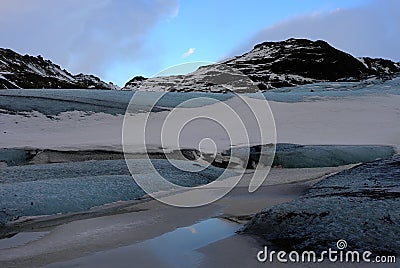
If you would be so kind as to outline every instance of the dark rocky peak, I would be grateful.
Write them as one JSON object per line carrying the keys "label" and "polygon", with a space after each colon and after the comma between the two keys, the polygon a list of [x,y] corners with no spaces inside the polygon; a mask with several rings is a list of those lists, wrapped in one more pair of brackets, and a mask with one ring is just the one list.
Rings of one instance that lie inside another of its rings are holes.
{"label": "dark rocky peak", "polygon": [[41,55],[36,56],[25,55],[23,56],[9,49],[0,48],[0,89],[15,88],[23,88],[27,89],[34,88],[78,88],[109,89],[115,89],[119,88],[111,83],[105,83],[99,78],[92,75],[85,75],[83,74],[73,75],[58,65],[48,60],[44,59]]}
{"label": "dark rocky peak", "polygon": [[322,81],[334,81],[346,79],[362,79],[373,74],[363,63],[349,54],[341,51],[331,46],[326,42],[321,40],[313,41],[305,39],[290,39],[279,42],[266,42],[256,45],[253,50],[241,56],[222,62],[231,65],[247,75],[264,89],[286,86],[292,86]]}

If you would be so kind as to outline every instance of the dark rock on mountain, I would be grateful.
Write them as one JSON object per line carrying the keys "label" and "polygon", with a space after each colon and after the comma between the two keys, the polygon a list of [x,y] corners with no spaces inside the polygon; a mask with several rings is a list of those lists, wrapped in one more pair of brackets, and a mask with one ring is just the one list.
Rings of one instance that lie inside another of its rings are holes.
{"label": "dark rock on mountain", "polygon": [[330,81],[359,81],[372,76],[379,78],[391,76],[400,73],[400,64],[389,60],[365,58],[358,59],[331,46],[326,42],[321,40],[313,41],[305,39],[292,39],[279,42],[266,42],[256,45],[250,52],[226,60],[219,63],[201,67],[197,71],[185,76],[160,77],[156,79],[152,78],[146,82],[146,86],[140,88],[144,80],[133,79],[126,84],[124,89],[157,90],[174,91],[204,91],[223,92],[231,90],[237,92],[246,92],[241,82],[239,86],[234,84],[229,85],[228,89],[216,85],[221,85],[221,76],[223,81],[230,81],[239,75],[233,73],[227,78],[227,70],[231,69],[247,76],[261,90]]}
{"label": "dark rock on mountain", "polygon": [[392,61],[386,59],[378,58],[374,59],[369,57],[361,57],[359,60],[373,73],[378,76],[389,76],[398,73],[400,69],[400,63],[395,63]]}
{"label": "dark rock on mountain", "polygon": [[4,89],[19,88],[29,89],[36,88],[80,88],[84,89],[88,88],[93,89],[115,89],[119,88],[111,83],[106,83],[102,81],[96,76],[83,74],[73,75],[64,69],[48,60],[43,59],[40,55],[36,57],[25,55],[23,56],[9,49],[0,49],[0,88]]}
{"label": "dark rock on mountain", "polygon": [[128,81],[126,84],[128,84],[132,87],[140,87],[143,83],[143,82],[147,80],[148,79],[142,76],[135,76],[135,77]]}

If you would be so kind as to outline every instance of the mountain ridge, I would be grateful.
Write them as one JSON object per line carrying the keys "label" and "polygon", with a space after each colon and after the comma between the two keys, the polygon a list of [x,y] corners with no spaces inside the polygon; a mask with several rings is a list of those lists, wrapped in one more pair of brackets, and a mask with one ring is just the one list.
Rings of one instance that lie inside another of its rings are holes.
{"label": "mountain ridge", "polygon": [[[176,91],[185,92],[190,91],[213,92],[223,92],[234,91],[240,93],[249,92],[249,88],[255,85],[258,90],[266,90],[322,82],[361,81],[373,77],[384,80],[400,74],[400,64],[387,59],[364,57],[357,58],[348,53],[335,48],[325,41],[321,40],[312,41],[307,39],[299,39],[291,38],[286,40],[274,42],[268,41],[255,45],[252,50],[241,55],[224,60],[218,63],[200,67],[194,72],[187,75],[180,75],[156,78],[147,78],[140,76],[135,76],[125,84],[123,90]],[[10,49],[0,48],[0,89],[21,88],[25,89],[38,88],[115,89],[121,89],[112,83],[106,83],[94,75],[80,74],[73,75],[58,65],[40,56],[22,55]],[[239,74],[243,75],[250,80],[251,84],[230,83],[233,77]],[[230,77],[226,74],[230,72]]]}
{"label": "mountain ridge", "polygon": [[[192,83],[184,82],[178,82],[183,86],[171,88],[166,79],[152,79],[148,81],[157,80],[155,83],[169,85],[161,90],[172,91],[187,91],[192,85],[196,89],[191,91],[216,92],[225,92],[228,90],[215,86],[211,86],[212,82],[209,78],[209,74],[219,72],[215,77],[217,81],[224,71],[222,65],[248,76],[253,83],[261,90],[301,85],[320,82],[359,81],[375,76],[379,79],[389,79],[395,75],[400,74],[400,64],[386,59],[375,59],[368,57],[357,58],[347,53],[334,48],[325,41],[321,40],[312,41],[307,39],[299,39],[291,38],[283,41],[273,42],[268,41],[255,45],[251,51],[222,61],[218,63],[202,67],[187,76],[196,80]],[[142,77],[135,77],[126,83],[124,90],[149,90],[151,84],[144,89],[140,88],[146,79]],[[177,76],[171,78],[177,82],[186,80]],[[196,76],[196,72],[203,73],[204,77]],[[201,81],[207,75],[207,84]],[[240,89],[233,91],[240,92],[246,92]],[[161,88],[155,84],[154,88]]]}
{"label": "mountain ridge", "polygon": [[103,82],[100,78],[93,75],[81,74],[74,75],[49,60],[45,60],[41,55],[36,56],[22,55],[10,49],[0,48],[0,88],[5,89],[15,89],[21,88],[25,89],[48,88],[63,88],[67,89],[71,88],[76,89],[119,89],[115,84]]}

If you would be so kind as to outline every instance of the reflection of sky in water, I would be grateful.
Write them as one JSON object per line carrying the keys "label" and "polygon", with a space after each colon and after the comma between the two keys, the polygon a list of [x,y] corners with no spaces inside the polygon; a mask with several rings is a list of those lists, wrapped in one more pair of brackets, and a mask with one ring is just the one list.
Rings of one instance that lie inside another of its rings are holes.
{"label": "reflection of sky in water", "polygon": [[155,255],[164,261],[167,261],[174,265],[191,267],[201,260],[201,254],[195,251],[198,249],[212,243],[230,236],[239,229],[240,225],[218,219],[213,218],[201,222],[188,227],[180,228],[150,240],[144,241],[136,246],[150,251]]}
{"label": "reflection of sky in water", "polygon": [[156,267],[161,264],[164,267],[194,267],[202,261],[202,253],[195,251],[200,248],[233,235],[241,226],[241,225],[215,218],[211,218],[188,227],[179,228],[171,232],[162,235],[155,238],[131,245],[100,252],[73,260],[61,263],[55,263],[46,267],[116,267],[134,267],[142,264],[148,267]]}

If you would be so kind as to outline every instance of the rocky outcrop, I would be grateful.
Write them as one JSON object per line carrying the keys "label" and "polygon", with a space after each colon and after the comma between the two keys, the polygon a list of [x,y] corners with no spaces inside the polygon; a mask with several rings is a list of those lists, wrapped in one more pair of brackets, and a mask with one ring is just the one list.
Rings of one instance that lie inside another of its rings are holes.
{"label": "rocky outcrop", "polygon": [[398,73],[400,69],[400,63],[396,63],[392,61],[386,59],[378,58],[374,59],[369,57],[362,57],[358,59],[365,65],[365,67],[369,69],[371,73],[372,73],[379,76],[389,76]]}
{"label": "rocky outcrop", "polygon": [[380,160],[360,165],[327,178],[314,186],[303,197],[288,203],[279,205],[256,214],[244,228],[243,232],[258,235],[270,242],[279,249],[292,250],[312,250],[321,252],[329,248],[336,249],[336,242],[341,239],[347,240],[347,250],[355,250],[370,251],[374,254],[400,254],[400,241],[396,238],[400,237],[400,180],[400,154],[386,160]]}

